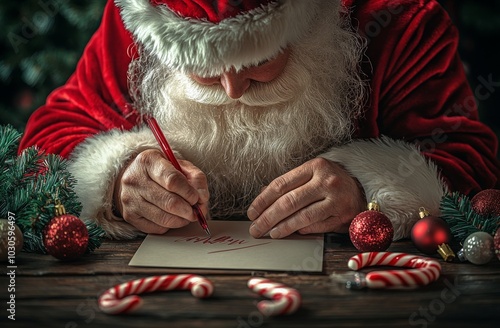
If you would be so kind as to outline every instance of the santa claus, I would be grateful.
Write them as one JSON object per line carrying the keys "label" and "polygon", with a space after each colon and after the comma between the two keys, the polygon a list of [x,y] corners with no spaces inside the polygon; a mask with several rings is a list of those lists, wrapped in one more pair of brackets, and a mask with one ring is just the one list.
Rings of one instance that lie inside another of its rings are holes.
{"label": "santa claus", "polygon": [[[448,189],[468,194],[499,185],[499,167],[496,157],[497,141],[493,133],[477,119],[476,105],[470,105],[471,93],[456,51],[458,35],[445,12],[434,0],[395,1],[279,0],[216,1],[212,0],[116,0],[107,4],[102,23],[87,47],[77,69],[66,85],[54,92],[29,121],[20,148],[34,145],[70,158],[70,169],[78,181],[76,190],[83,206],[82,219],[96,220],[112,238],[131,238],[140,233],[160,233],[197,221],[191,205],[199,204],[203,212],[213,218],[244,216],[253,221],[249,232],[256,238],[266,234],[280,239],[292,233],[346,232],[353,217],[365,209],[367,201],[376,200],[395,227],[395,239],[407,237],[421,207],[438,214],[440,199]],[[161,152],[151,132],[141,120],[143,114],[155,116],[176,153],[184,174],[177,171]],[[369,29],[379,23],[377,33]]]}

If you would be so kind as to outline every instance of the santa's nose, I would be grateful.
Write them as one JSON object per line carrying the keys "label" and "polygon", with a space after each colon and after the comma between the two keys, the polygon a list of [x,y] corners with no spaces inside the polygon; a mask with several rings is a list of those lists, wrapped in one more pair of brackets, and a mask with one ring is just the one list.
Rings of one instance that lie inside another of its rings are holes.
{"label": "santa's nose", "polygon": [[236,72],[233,67],[230,71],[223,73],[220,77],[220,82],[226,93],[229,97],[233,99],[237,99],[241,97],[250,86],[251,81],[246,75],[245,71]]}
{"label": "santa's nose", "polygon": [[220,84],[224,89],[226,93],[230,98],[235,99],[239,99],[245,92],[250,86],[253,78],[251,73],[247,70],[242,70],[238,72],[233,68],[232,69],[224,73],[219,76],[209,77],[203,77],[195,75],[191,75],[192,79],[197,82],[203,85],[213,85]]}

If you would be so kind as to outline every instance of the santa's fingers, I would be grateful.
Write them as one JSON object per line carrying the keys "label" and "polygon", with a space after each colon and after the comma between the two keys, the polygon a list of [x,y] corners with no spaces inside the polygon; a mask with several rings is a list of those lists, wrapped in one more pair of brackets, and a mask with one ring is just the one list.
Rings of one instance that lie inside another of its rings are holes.
{"label": "santa's fingers", "polygon": [[162,234],[172,228],[180,228],[190,223],[189,221],[166,212],[159,208],[155,205],[147,202],[144,202],[137,207],[141,210],[134,209],[130,212],[127,210],[124,214],[124,220],[136,228],[143,232],[148,233]]}
{"label": "santa's fingers", "polygon": [[180,274],[176,275],[169,275],[155,276],[134,280],[114,286],[103,293],[100,297],[98,301],[99,308],[104,312],[108,314],[116,314],[127,313],[137,310],[142,304],[142,299],[136,295],[156,291],[179,290],[185,290],[189,289],[193,295],[198,298],[206,298],[212,296],[214,289],[213,284],[207,279],[203,277],[191,274]]}
{"label": "santa's fingers", "polygon": [[[273,238],[282,238],[304,227],[313,223],[312,220],[316,222],[326,218],[325,213],[320,213],[321,209],[316,204],[325,200],[325,196],[321,193],[319,183],[308,181],[308,183],[301,185],[296,188],[285,193],[278,197],[272,192],[273,196],[268,196],[268,191],[273,187],[269,186],[262,194],[259,195],[249,209],[248,214],[252,213],[256,207],[261,202],[266,203],[268,207],[264,209],[254,221],[250,229],[251,236],[258,238],[268,233]],[[310,215],[309,212],[315,212]],[[300,216],[300,220],[296,219]]]}
{"label": "santa's fingers", "polygon": [[269,234],[271,238],[283,238],[295,232],[304,233],[321,233],[333,231],[337,231],[341,226],[341,222],[337,217],[333,217],[328,211],[333,206],[326,200],[321,200],[308,205],[291,215],[277,224],[270,230]]}
{"label": "santa's fingers", "polygon": [[[247,215],[250,220],[253,221],[260,217],[263,213],[282,197],[288,194],[311,180],[312,176],[309,172],[305,172],[301,171],[300,174],[297,168],[273,180],[269,185],[265,187],[252,203],[247,211]],[[293,198],[291,199],[286,210],[289,211],[289,205],[295,206]],[[286,197],[294,197],[293,193]]]}

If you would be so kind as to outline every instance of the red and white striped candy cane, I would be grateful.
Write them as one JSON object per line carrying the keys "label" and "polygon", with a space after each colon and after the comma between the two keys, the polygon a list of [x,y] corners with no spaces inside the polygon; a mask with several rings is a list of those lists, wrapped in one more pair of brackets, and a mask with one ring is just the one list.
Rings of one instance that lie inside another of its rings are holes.
{"label": "red and white striped candy cane", "polygon": [[348,262],[348,267],[353,270],[358,270],[364,267],[371,266],[383,265],[399,267],[407,267],[412,269],[375,271],[367,273],[364,278],[366,287],[373,288],[409,288],[426,285],[438,279],[441,271],[441,265],[435,260],[428,258],[404,253],[386,252],[367,252],[356,255],[350,258]]}
{"label": "red and white striped candy cane", "polygon": [[301,296],[298,291],[283,284],[274,282],[264,278],[251,278],[248,282],[248,287],[260,295],[273,299],[272,301],[268,300],[260,301],[257,305],[257,307],[261,313],[267,316],[284,315],[293,313],[301,306]]}
{"label": "red and white striped candy cane", "polygon": [[99,308],[104,312],[108,314],[118,314],[131,312],[139,308],[142,304],[142,299],[136,295],[156,291],[179,290],[185,290],[190,289],[192,295],[198,298],[206,298],[212,295],[214,288],[212,283],[207,279],[203,277],[191,274],[179,274],[177,275],[169,275],[155,276],[134,280],[114,286],[103,293],[100,297],[98,301]]}

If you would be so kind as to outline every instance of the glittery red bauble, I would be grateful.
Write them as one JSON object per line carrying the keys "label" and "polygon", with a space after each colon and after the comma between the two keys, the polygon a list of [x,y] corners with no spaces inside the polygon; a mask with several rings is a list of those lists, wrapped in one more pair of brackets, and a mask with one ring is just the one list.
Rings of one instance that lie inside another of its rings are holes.
{"label": "glittery red bauble", "polygon": [[78,218],[72,215],[66,214],[53,218],[47,225],[44,230],[43,237],[44,245],[48,253],[58,259],[63,260],[72,260],[81,257],[85,252],[87,248],[89,236],[88,235],[88,231],[84,223]]}
{"label": "glittery red bauble", "polygon": [[392,224],[384,213],[374,210],[367,210],[357,215],[350,224],[349,231],[350,238],[353,244],[358,250],[363,252],[368,251],[384,251],[389,247],[393,239],[394,231]]}
{"label": "glittery red bauble", "polygon": [[494,250],[497,257],[500,261],[500,227],[499,227],[496,232],[494,236]]}
{"label": "glittery red bauble", "polygon": [[415,223],[411,231],[411,238],[417,249],[423,253],[431,255],[436,253],[440,245],[449,243],[451,239],[451,233],[450,229],[445,221],[439,218],[432,216],[425,216]]}
{"label": "glittery red bauble", "polygon": [[483,216],[500,216],[500,190],[492,189],[487,189],[480,192],[474,196],[471,200],[471,204],[474,211],[479,214]]}

